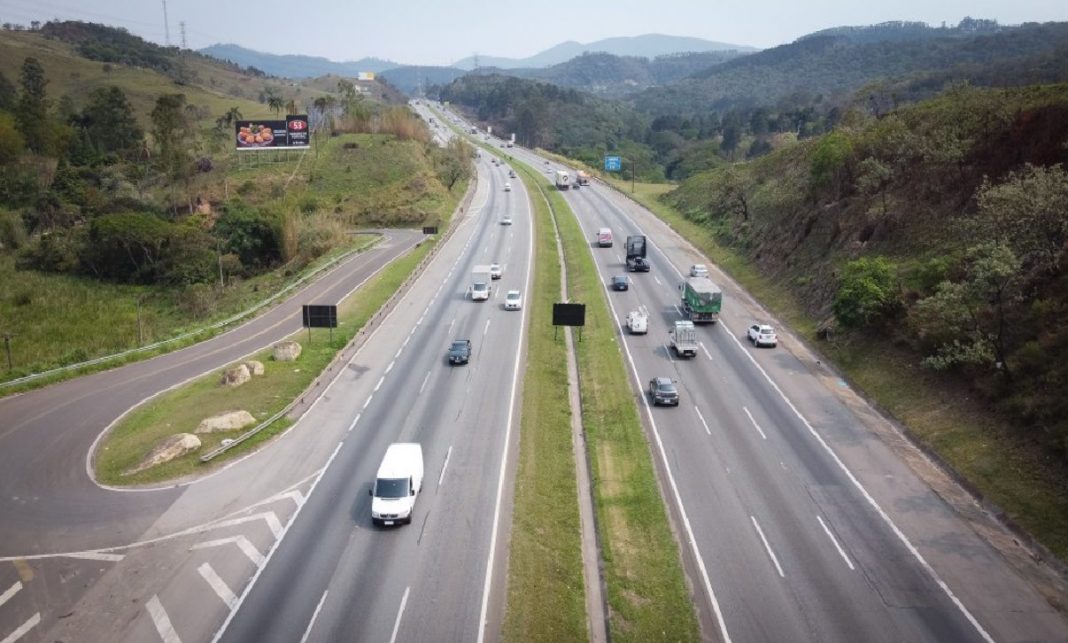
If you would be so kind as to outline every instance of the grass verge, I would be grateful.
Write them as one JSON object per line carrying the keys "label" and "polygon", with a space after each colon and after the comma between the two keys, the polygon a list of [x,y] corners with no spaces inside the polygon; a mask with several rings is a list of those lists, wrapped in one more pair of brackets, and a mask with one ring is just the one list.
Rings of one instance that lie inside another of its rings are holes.
{"label": "grass verge", "polygon": [[696,615],[686,586],[677,543],[672,535],[658,485],[649,444],[645,437],[607,301],[585,239],[565,200],[540,173],[514,161],[530,182],[540,186],[555,212],[565,254],[569,299],[587,304],[586,323],[576,347],[582,395],[583,422],[589,445],[594,496],[609,611],[609,637],[615,641],[642,641],[657,640],[690,641],[699,639]]}
{"label": "grass verge", "polygon": [[[587,639],[584,586],[579,523],[578,498],[567,389],[567,360],[563,336],[556,337],[551,322],[551,305],[559,299],[560,268],[550,215],[545,202],[535,195],[533,201],[535,244],[534,278],[531,292],[527,296],[530,318],[522,403],[522,415],[509,558],[506,612],[503,629],[505,641],[578,641]],[[523,177],[532,196],[537,194],[537,188],[528,177]]]}

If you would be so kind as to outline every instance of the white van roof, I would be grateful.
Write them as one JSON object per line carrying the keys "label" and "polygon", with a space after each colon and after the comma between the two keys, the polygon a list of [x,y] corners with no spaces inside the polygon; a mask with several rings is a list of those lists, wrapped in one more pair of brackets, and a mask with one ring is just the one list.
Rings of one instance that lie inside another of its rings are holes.
{"label": "white van roof", "polygon": [[603,227],[598,230],[598,235],[606,234],[610,235],[612,233],[611,232],[610,228],[604,227]]}
{"label": "white van roof", "polygon": [[388,447],[377,474],[377,478],[384,479],[391,479],[406,478],[418,472],[417,469],[421,469],[423,460],[421,447],[420,443],[393,443]]}

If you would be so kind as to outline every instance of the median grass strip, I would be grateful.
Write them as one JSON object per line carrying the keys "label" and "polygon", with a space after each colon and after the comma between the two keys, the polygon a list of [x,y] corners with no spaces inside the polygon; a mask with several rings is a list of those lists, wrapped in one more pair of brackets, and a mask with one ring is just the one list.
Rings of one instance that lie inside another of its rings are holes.
{"label": "median grass strip", "polygon": [[586,641],[587,637],[576,474],[572,449],[566,353],[563,335],[556,336],[551,323],[552,304],[559,300],[560,268],[549,210],[529,177],[523,177],[533,200],[535,244],[534,281],[526,300],[530,315],[519,446],[509,558],[506,612],[503,631],[505,641]]}
{"label": "median grass strip", "polygon": [[613,641],[690,641],[699,639],[695,610],[684,579],[678,545],[671,532],[655,472],[650,445],[645,437],[611,314],[586,239],[563,197],[532,169],[518,164],[531,182],[539,184],[555,212],[565,254],[570,300],[587,304],[582,340],[576,343],[582,393],[583,423],[588,440],[602,559],[609,606],[609,635]]}

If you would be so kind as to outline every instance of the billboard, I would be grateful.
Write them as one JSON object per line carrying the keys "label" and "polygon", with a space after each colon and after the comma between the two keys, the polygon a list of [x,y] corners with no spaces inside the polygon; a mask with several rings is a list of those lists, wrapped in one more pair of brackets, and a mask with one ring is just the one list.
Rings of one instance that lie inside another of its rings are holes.
{"label": "billboard", "polygon": [[356,78],[360,81],[375,81],[375,72],[358,72],[358,77]]}
{"label": "billboard", "polygon": [[309,139],[310,128],[307,114],[300,115],[288,115],[285,120],[240,120],[236,122],[235,145],[238,150],[273,148],[286,149],[305,149],[309,147]]}

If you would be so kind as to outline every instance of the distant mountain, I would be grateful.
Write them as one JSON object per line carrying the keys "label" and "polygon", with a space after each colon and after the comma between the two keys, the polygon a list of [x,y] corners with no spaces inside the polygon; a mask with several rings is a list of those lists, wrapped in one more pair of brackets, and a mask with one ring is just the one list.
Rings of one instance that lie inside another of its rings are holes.
{"label": "distant mountain", "polygon": [[226,60],[245,67],[253,67],[274,76],[290,78],[309,78],[332,74],[349,77],[355,76],[360,72],[380,72],[386,69],[398,67],[398,63],[376,58],[366,58],[354,61],[336,62],[325,58],[301,55],[279,55],[255,51],[233,44],[216,44],[199,50],[200,53],[222,60]]}
{"label": "distant mountain", "polygon": [[[606,53],[618,56],[625,56],[649,58],[677,53],[734,50],[749,52],[755,51],[753,47],[710,41],[698,38],[673,36],[657,34],[647,34],[638,36],[609,38],[586,44],[570,41],[564,42],[532,56],[520,59],[485,56],[478,56],[478,66],[483,67],[494,67],[504,69],[529,68],[543,68],[562,63],[588,52],[593,53]],[[454,67],[471,70],[475,68],[475,57],[467,57],[453,64]]]}
{"label": "distant mountain", "polygon": [[384,79],[396,88],[410,95],[418,95],[420,88],[425,89],[432,85],[445,85],[468,72],[464,70],[453,67],[425,66],[399,66],[380,72],[379,77]]}
{"label": "distant mountain", "polygon": [[[1011,85],[1027,82],[1055,82],[1067,80],[1068,63],[1057,62],[1068,49],[1068,23],[1027,24],[1017,27],[1000,27],[991,21],[977,21],[969,18],[954,28],[917,27],[914,23],[890,23],[903,26],[886,26],[838,28],[803,37],[794,42],[730,60],[663,87],[647,90],[635,98],[636,107],[653,115],[691,113],[775,104],[784,99],[831,102],[850,99],[855,91],[872,83],[887,85],[910,81],[914,95],[901,95],[894,99],[909,100],[939,91],[946,82],[965,81]],[[993,69],[1000,70],[997,79],[990,76]],[[1041,78],[1031,72],[1040,69]]]}

